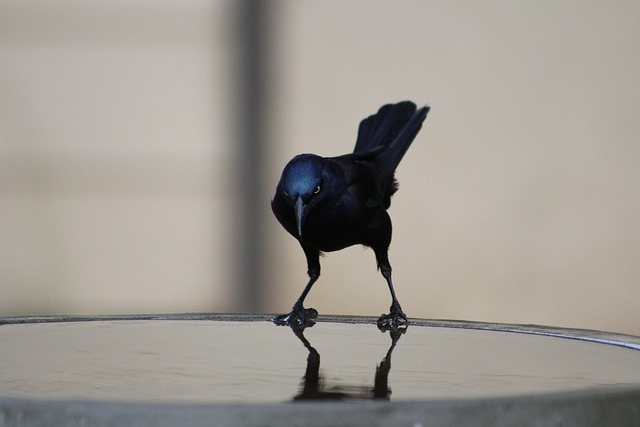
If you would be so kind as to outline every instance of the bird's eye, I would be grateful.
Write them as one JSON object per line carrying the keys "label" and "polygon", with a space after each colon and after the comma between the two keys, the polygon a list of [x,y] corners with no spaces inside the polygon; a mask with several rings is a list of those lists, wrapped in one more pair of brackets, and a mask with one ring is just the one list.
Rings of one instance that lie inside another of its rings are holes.
{"label": "bird's eye", "polygon": [[289,195],[287,191],[283,191],[284,194],[287,198]]}
{"label": "bird's eye", "polygon": [[318,186],[315,188],[313,193],[315,194],[319,193],[321,188],[319,187],[321,186]]}

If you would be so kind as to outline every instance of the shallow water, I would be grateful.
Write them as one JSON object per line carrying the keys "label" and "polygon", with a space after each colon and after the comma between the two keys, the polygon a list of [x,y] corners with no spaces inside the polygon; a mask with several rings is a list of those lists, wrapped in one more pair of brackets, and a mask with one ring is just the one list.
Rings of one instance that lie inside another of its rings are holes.
{"label": "shallow water", "polygon": [[381,333],[374,325],[322,322],[304,331],[304,336],[298,337],[288,327],[278,327],[267,321],[252,322],[188,320],[119,320],[86,322],[11,324],[0,326],[0,396],[189,402],[283,402],[298,398],[379,398],[397,400],[491,397],[625,386],[640,386],[640,351],[621,347],[577,340],[504,332],[436,327],[410,326],[405,334],[399,335],[394,349],[390,333]]}

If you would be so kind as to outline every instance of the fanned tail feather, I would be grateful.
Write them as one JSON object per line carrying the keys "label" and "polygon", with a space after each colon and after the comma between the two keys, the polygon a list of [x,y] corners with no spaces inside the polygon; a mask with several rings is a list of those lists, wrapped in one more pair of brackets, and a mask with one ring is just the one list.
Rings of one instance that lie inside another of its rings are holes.
{"label": "fanned tail feather", "polygon": [[358,136],[353,153],[370,151],[380,146],[388,146],[402,130],[417,108],[413,102],[407,101],[396,104],[388,104],[381,107],[376,114],[372,115],[361,121],[358,132]]}
{"label": "fanned tail feather", "polygon": [[416,105],[408,100],[395,104],[388,104],[381,107],[377,113],[363,120],[360,124],[354,153],[362,153],[374,151],[380,152],[376,156],[384,175],[391,177],[410,145],[421,128],[429,109],[428,105],[416,110]]}
{"label": "fanned tail feather", "polygon": [[430,108],[431,107],[425,106],[414,112],[399,134],[384,150],[377,158],[384,174],[392,175],[413,141],[420,130]]}

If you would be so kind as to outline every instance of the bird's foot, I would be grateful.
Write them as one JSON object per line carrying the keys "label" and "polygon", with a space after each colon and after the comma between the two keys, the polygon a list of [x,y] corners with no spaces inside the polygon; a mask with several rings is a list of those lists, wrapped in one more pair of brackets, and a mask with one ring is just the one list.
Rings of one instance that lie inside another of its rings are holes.
{"label": "bird's foot", "polygon": [[276,316],[272,320],[277,326],[289,326],[295,329],[302,329],[313,326],[318,315],[318,312],[312,308],[305,308],[301,306],[294,306],[290,313]]}
{"label": "bird's foot", "polygon": [[397,303],[391,306],[389,314],[382,314],[377,321],[377,325],[379,329],[383,332],[389,331],[406,330],[409,324],[407,317],[403,312],[401,308]]}

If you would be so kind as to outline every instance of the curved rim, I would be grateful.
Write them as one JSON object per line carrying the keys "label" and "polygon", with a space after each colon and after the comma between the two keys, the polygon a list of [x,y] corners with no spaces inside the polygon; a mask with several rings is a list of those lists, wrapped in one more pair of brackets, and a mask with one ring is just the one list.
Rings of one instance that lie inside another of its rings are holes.
{"label": "curved rim", "polygon": [[[449,320],[410,318],[410,325],[414,326],[479,330],[486,331],[519,333],[578,340],[623,347],[640,351],[640,337],[631,335],[584,329],[580,329],[524,324],[514,324],[483,322],[460,320]],[[173,313],[169,314],[133,314],[111,315],[58,315],[36,316],[10,316],[0,317],[0,325],[9,325],[43,323],[111,321],[144,320],[195,321],[233,321],[250,322],[271,321],[273,314],[221,313]],[[376,318],[370,316],[322,315],[317,319],[318,323],[376,324]]]}

